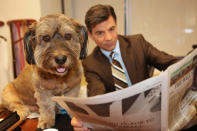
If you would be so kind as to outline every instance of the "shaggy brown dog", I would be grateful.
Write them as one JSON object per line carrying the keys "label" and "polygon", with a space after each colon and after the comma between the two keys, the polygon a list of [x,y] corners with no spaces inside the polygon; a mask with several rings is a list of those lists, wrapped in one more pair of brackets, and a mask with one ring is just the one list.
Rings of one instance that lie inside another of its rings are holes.
{"label": "shaggy brown dog", "polygon": [[2,94],[2,103],[4,107],[11,111],[16,111],[22,120],[26,118],[31,112],[38,112],[40,116],[38,124],[38,128],[48,128],[54,125],[55,119],[55,109],[56,103],[50,98],[53,96],[59,96],[63,95],[72,96],[78,96],[82,72],[82,68],[81,63],[79,59],[85,57],[86,51],[87,33],[85,27],[84,27],[73,20],[68,18],[64,15],[48,15],[48,16],[41,18],[39,22],[32,24],[25,35],[25,43],[26,59],[29,64],[24,68],[20,74],[14,81],[10,83],[3,89]]}

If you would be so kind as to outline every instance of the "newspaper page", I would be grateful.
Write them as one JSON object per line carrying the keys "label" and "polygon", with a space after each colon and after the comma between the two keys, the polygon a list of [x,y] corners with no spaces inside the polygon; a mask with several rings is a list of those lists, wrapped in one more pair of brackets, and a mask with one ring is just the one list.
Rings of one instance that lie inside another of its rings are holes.
{"label": "newspaper page", "polygon": [[107,130],[134,131],[138,130],[139,131],[157,131],[161,130],[161,88],[167,85],[167,73],[162,73],[162,74],[146,80],[130,87],[120,90],[105,94],[92,97],[85,98],[63,97],[53,97],[53,101],[54,100],[61,106],[70,114],[78,119],[82,121],[84,126],[91,128],[94,130]]}
{"label": "newspaper page", "polygon": [[197,121],[194,116],[197,114],[195,105],[197,102],[197,79],[195,75],[193,74],[197,74],[196,70],[197,64],[197,50],[194,50],[193,52],[188,55],[183,59],[177,63],[171,66],[167,69],[168,75],[168,88],[164,88],[162,92],[162,125],[162,130],[166,131],[167,130],[172,131],[176,131],[182,129],[187,126],[188,123],[192,125],[192,118],[193,120],[193,124],[197,124]]}

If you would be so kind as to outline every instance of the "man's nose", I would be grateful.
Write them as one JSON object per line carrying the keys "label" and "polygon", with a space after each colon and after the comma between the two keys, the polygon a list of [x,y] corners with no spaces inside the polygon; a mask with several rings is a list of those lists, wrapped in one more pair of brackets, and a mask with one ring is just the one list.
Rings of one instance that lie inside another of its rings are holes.
{"label": "man's nose", "polygon": [[106,32],[105,36],[105,40],[111,40],[112,39],[112,35],[108,32]]}

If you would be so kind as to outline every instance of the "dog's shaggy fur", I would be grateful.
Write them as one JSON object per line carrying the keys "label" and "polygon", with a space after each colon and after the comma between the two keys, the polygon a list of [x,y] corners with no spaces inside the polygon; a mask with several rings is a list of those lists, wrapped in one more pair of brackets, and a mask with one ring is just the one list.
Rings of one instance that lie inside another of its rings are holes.
{"label": "dog's shaggy fur", "polygon": [[84,37],[81,31],[82,26],[72,19],[68,18],[64,15],[48,15],[48,16],[41,18],[40,21],[31,25],[26,34],[26,41],[27,61],[31,64],[27,64],[27,65],[16,79],[5,87],[2,92],[2,103],[4,107],[11,111],[16,111],[22,120],[26,118],[31,112],[38,112],[40,116],[38,124],[38,128],[48,128],[53,126],[55,122],[55,107],[56,103],[50,98],[53,96],[59,96],[63,95],[72,96],[77,96],[79,90],[82,72],[82,68],[81,63],[79,59],[81,50],[83,47]]}

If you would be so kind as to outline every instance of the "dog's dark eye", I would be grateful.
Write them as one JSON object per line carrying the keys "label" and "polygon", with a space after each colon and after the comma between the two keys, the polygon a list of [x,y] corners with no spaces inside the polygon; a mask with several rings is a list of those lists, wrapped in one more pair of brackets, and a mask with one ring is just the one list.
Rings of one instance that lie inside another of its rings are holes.
{"label": "dog's dark eye", "polygon": [[45,42],[49,42],[51,38],[50,37],[49,35],[45,35],[44,37],[43,35],[43,39]]}
{"label": "dog's dark eye", "polygon": [[65,36],[66,41],[67,40],[71,40],[72,36],[70,33],[66,33]]}

